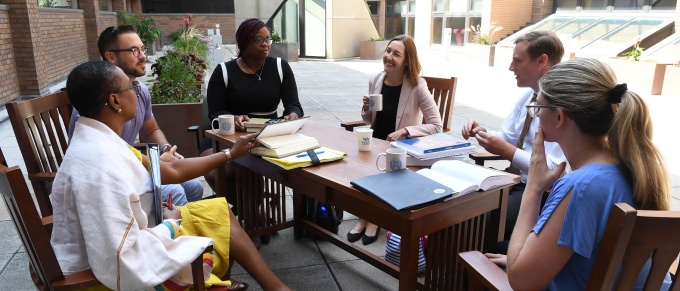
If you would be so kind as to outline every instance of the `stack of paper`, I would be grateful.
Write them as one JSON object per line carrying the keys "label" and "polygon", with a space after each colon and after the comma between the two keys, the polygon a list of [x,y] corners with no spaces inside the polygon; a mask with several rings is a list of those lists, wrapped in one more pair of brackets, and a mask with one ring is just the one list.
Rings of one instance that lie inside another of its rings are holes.
{"label": "stack of paper", "polygon": [[437,134],[416,138],[400,140],[391,143],[392,146],[404,149],[406,150],[408,154],[419,159],[426,160],[459,155],[463,155],[476,152],[476,147],[469,142],[460,138],[444,133],[437,133]]}
{"label": "stack of paper", "polygon": [[246,128],[247,133],[248,132],[258,132],[264,128],[267,121],[271,120],[270,119],[264,118],[251,118],[247,121],[242,122]]}
{"label": "stack of paper", "polygon": [[251,153],[261,156],[279,158],[285,157],[304,152],[310,149],[314,149],[319,147],[319,144],[316,138],[307,136],[299,133],[287,135],[275,136],[257,139],[257,141],[262,145],[251,149]]}

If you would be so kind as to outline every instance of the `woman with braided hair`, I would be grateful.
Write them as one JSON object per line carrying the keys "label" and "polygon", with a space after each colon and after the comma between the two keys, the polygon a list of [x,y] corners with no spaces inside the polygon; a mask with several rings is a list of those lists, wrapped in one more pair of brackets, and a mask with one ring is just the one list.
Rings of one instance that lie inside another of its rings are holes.
{"label": "woman with braided hair", "polygon": [[[577,58],[555,65],[539,82],[540,91],[536,102],[527,105],[529,112],[540,117],[540,126],[534,141],[527,186],[522,199],[519,215],[509,245],[507,257],[495,254],[486,254],[497,264],[507,264],[508,278],[514,290],[584,290],[598,252],[610,212],[615,203],[624,202],[637,209],[648,210],[668,210],[670,206],[670,184],[663,158],[653,143],[650,114],[644,101],[638,94],[628,90],[626,84],[618,84],[615,75],[609,66],[595,59]],[[565,166],[564,162],[554,170],[548,169],[545,156],[544,140],[558,143],[563,150],[572,171],[560,179]],[[637,280],[636,289],[641,289],[650,267],[649,260]],[[555,183],[542,211],[539,213],[543,190]],[[669,288],[670,278],[667,274],[664,290]]]}

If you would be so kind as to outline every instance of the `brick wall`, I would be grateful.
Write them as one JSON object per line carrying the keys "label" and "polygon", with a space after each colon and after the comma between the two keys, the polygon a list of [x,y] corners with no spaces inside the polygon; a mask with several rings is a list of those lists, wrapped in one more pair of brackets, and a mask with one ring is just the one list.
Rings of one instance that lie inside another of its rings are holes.
{"label": "brick wall", "polygon": [[504,29],[494,35],[493,42],[497,42],[502,38],[523,26],[532,20],[532,8],[533,0],[514,0],[511,5],[504,1],[492,1],[491,13],[490,17],[491,21],[496,21],[496,25],[502,26]]}
{"label": "brick wall", "polygon": [[8,102],[20,96],[20,92],[18,82],[16,63],[14,57],[12,38],[10,31],[9,18],[8,12],[5,5],[0,5],[0,105]]}
{"label": "brick wall", "polygon": [[553,10],[553,0],[533,0],[533,3],[531,19],[532,22],[538,22],[543,19],[552,14],[553,13],[552,8]]}
{"label": "brick wall", "polygon": [[[235,44],[235,18],[233,14],[193,14],[191,24],[194,25],[205,34],[207,33],[207,29],[214,29],[216,24],[220,24],[220,33],[225,44]],[[156,26],[163,31],[162,44],[170,44],[168,36],[172,33],[180,29],[184,24],[184,19],[188,17],[188,14],[144,14],[145,17],[152,17],[156,22]]]}
{"label": "brick wall", "polygon": [[39,8],[38,24],[40,31],[38,42],[39,48],[39,53],[45,55],[44,61],[37,63],[38,69],[42,70],[45,81],[52,85],[66,78],[69,72],[77,65],[88,60],[87,43],[85,37],[85,32],[83,14],[81,10]]}
{"label": "brick wall", "polygon": [[108,27],[118,25],[118,21],[115,12],[108,12],[100,11],[99,14],[99,21],[100,21],[98,26],[100,29],[99,33],[100,33],[105,29]]}

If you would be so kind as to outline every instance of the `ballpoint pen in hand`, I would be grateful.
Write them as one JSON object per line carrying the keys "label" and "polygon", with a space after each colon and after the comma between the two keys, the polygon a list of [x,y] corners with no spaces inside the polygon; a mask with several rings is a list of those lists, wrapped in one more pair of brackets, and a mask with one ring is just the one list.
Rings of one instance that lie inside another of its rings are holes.
{"label": "ballpoint pen in hand", "polygon": [[[299,158],[301,157],[305,157],[309,155],[307,153],[304,153],[294,156]],[[318,154],[316,155],[324,153],[324,151],[315,151],[315,154]]]}

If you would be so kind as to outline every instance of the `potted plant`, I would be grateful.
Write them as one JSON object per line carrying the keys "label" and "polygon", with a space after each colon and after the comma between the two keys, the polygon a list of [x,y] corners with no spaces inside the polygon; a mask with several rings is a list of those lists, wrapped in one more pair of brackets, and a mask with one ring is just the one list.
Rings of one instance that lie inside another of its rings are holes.
{"label": "potted plant", "polygon": [[298,62],[298,43],[289,42],[281,38],[280,34],[275,30],[271,35],[272,43],[270,49],[269,56],[274,58],[278,57],[283,59],[289,62]]}
{"label": "potted plant", "polygon": [[137,33],[142,41],[148,49],[147,54],[149,55],[153,55],[156,53],[156,49],[155,40],[162,36],[162,31],[156,27],[155,22],[153,18],[130,14],[129,14],[122,11],[117,13],[117,17],[120,23],[136,26]]}
{"label": "potted plant", "polygon": [[156,63],[151,66],[152,74],[156,77],[151,86],[152,108],[156,122],[163,131],[167,139],[178,146],[180,152],[187,157],[198,156],[198,151],[196,147],[194,134],[186,131],[188,126],[201,124],[202,88],[207,67],[206,60],[208,49],[208,40],[195,27],[189,26],[189,21],[185,21],[185,28],[173,44],[174,48],[166,52],[165,56],[159,57]]}
{"label": "potted plant", "polygon": [[600,59],[605,63],[609,64],[616,74],[619,83],[626,83],[631,87],[638,90],[640,93],[656,95],[661,94],[667,65],[658,63],[651,61],[639,60],[644,50],[640,45],[640,39],[638,39],[629,52],[623,54],[622,57],[612,58],[606,58]]}
{"label": "potted plant", "polygon": [[495,47],[493,44],[493,35],[504,28],[501,26],[497,26],[495,21],[492,21],[488,28],[482,28],[480,24],[471,27],[467,30],[473,33],[473,37],[472,42],[465,44],[465,55],[468,60],[479,62],[492,66],[494,65]]}
{"label": "potted plant", "polygon": [[360,42],[360,46],[359,55],[360,59],[365,60],[374,60],[381,59],[386,48],[389,42],[389,41],[381,37],[375,39],[371,37],[368,41],[364,41]]}

